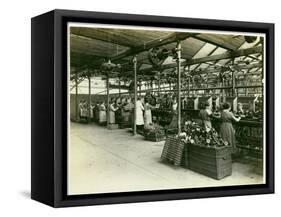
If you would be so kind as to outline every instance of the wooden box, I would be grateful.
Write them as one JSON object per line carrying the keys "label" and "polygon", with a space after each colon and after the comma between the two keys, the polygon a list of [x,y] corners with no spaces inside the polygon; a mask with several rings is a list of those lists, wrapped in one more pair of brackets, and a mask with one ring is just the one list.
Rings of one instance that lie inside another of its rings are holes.
{"label": "wooden box", "polygon": [[186,143],[183,150],[182,159],[181,166],[187,169],[189,169],[189,153],[188,149],[189,145],[187,144]]}
{"label": "wooden box", "polygon": [[199,173],[203,174],[212,178],[220,180],[221,179],[232,174],[232,166],[231,151],[231,147],[229,146],[220,147],[216,148],[201,146],[190,144],[188,150],[188,157],[189,169],[190,169]]}
{"label": "wooden box", "polygon": [[174,136],[168,136],[166,140],[161,156],[161,158],[163,161],[167,161],[177,166],[181,165],[182,161],[182,158],[184,150],[185,144],[181,139],[177,138]]}

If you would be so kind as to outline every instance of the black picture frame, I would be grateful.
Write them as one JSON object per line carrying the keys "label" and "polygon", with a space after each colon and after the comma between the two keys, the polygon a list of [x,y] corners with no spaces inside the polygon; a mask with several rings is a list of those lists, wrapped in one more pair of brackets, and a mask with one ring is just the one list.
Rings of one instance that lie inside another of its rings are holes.
{"label": "black picture frame", "polygon": [[[54,10],[42,15],[32,18],[31,42],[32,46],[32,77],[32,106],[32,140],[31,153],[32,157],[31,168],[32,174],[31,181],[31,198],[54,207],[61,207],[121,203],[198,198],[246,195],[274,193],[274,23],[263,23],[216,20],[170,17],[109,13],[65,10]],[[113,193],[87,195],[67,196],[66,191],[67,182],[66,178],[67,142],[67,47],[66,39],[67,34],[67,22],[114,24],[177,28],[182,28],[206,30],[217,30],[262,33],[266,34],[266,71],[267,75],[265,95],[267,100],[266,109],[266,184],[255,185],[198,188],[194,189],[161,190],[137,192]]]}

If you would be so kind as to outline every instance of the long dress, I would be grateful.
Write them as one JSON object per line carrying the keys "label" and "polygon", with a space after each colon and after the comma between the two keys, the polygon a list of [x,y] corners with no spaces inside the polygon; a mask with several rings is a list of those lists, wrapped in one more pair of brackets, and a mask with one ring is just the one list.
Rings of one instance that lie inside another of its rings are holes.
{"label": "long dress", "polygon": [[117,110],[112,103],[111,105],[110,103],[109,110],[109,124],[115,124],[115,111]]}
{"label": "long dress", "polygon": [[144,107],[144,112],[145,110],[144,115],[144,123],[147,127],[149,124],[152,124],[152,116],[151,109],[154,107],[152,106],[148,103],[146,103]]}
{"label": "long dress", "polygon": [[210,119],[211,111],[207,109],[202,109],[201,111],[200,109],[199,116],[202,121],[202,123],[206,130],[208,128],[211,129],[212,127],[211,121]]}
{"label": "long dress", "polygon": [[97,103],[94,109],[94,118],[96,122],[99,122],[99,109],[100,105],[98,104]]}
{"label": "long dress", "polygon": [[123,120],[123,118],[122,105],[120,102],[118,105],[118,108],[115,113],[115,123],[117,124],[121,124]]}
{"label": "long dress", "polygon": [[91,105],[90,116],[93,121],[94,118],[94,110],[95,106],[93,105]]}
{"label": "long dress", "polygon": [[105,123],[107,121],[106,116],[106,108],[104,104],[101,104],[99,110],[99,123]]}
{"label": "long dress", "polygon": [[227,142],[228,142],[228,144],[232,146],[232,152],[234,153],[236,149],[236,142],[235,135],[235,131],[232,124],[232,121],[234,121],[234,116],[232,112],[226,111],[222,111],[221,114],[221,120],[222,122],[220,128],[220,134],[223,140]]}
{"label": "long dress", "polygon": [[172,113],[173,117],[172,115],[172,120],[168,127],[170,129],[174,129],[178,128],[178,112],[177,108],[178,104],[177,103],[173,103],[172,108]]}
{"label": "long dress", "polygon": [[83,105],[80,101],[79,106],[79,115],[81,119],[83,117],[82,112],[83,114]]}
{"label": "long dress", "polygon": [[81,118],[87,118],[88,116],[88,108],[87,104],[83,104],[81,107]]}
{"label": "long dress", "polygon": [[136,103],[136,125],[144,125],[144,123],[143,112],[144,108],[141,101],[139,99]]}
{"label": "long dress", "polygon": [[131,118],[132,114],[132,110],[134,107],[134,105],[130,102],[126,104],[123,108],[123,121],[126,123],[131,122],[132,116]]}

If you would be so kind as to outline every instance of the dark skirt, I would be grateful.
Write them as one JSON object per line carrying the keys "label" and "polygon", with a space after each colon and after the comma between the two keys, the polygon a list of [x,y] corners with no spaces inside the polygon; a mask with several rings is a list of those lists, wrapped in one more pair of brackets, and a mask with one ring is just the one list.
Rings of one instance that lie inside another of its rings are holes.
{"label": "dark skirt", "polygon": [[170,129],[174,129],[178,127],[178,115],[176,114],[174,114],[172,118],[172,120],[168,127]]}
{"label": "dark skirt", "polygon": [[236,150],[236,146],[235,131],[233,127],[232,123],[228,122],[222,122],[220,129],[220,134],[221,136],[224,141],[228,142],[228,144],[232,146],[233,152],[233,154]]}

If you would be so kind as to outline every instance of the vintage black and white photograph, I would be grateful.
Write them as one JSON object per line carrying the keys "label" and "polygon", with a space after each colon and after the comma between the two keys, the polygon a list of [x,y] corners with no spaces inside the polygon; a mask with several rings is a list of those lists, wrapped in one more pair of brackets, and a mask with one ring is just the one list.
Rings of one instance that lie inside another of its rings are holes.
{"label": "vintage black and white photograph", "polygon": [[75,195],[158,190],[250,185],[264,184],[266,179],[265,162],[265,108],[266,100],[264,92],[266,76],[265,67],[265,34],[258,33],[168,28],[69,22],[67,30],[68,80],[68,131],[67,166],[67,195]]}

